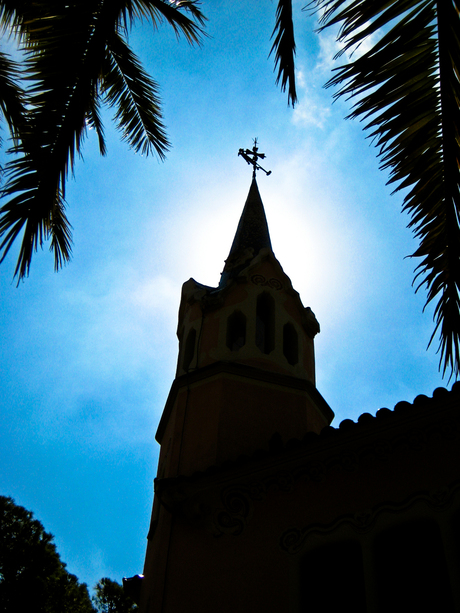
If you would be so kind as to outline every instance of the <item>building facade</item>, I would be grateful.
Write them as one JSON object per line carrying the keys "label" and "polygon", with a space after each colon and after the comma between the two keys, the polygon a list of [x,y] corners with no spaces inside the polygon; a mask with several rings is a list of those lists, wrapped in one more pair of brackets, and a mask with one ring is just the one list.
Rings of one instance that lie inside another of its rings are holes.
{"label": "building facade", "polygon": [[183,285],[178,324],[179,352],[177,372],[155,437],[161,446],[151,523],[139,604],[143,613],[216,612],[326,612],[340,609],[369,613],[418,610],[460,611],[460,508],[459,383],[450,390],[437,389],[431,398],[417,397],[413,404],[399,403],[393,411],[382,409],[373,417],[364,413],[356,423],[345,419],[337,429],[330,426],[334,414],[315,386],[314,338],[320,327],[310,307],[305,308],[274,254],[260,194],[254,178],[218,288],[210,288],[191,279]]}

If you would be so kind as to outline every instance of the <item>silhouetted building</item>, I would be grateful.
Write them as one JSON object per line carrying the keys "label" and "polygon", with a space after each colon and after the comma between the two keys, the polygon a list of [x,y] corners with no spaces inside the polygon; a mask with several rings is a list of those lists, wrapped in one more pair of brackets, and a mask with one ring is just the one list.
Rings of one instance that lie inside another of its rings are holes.
{"label": "silhouetted building", "polygon": [[433,398],[417,397],[412,405],[403,401],[394,408],[361,415],[356,423],[345,419],[337,429],[330,426],[334,414],[315,386],[314,338],[320,327],[310,307],[305,308],[273,252],[261,198],[254,179],[217,289],[190,280],[183,285],[178,324],[179,352],[177,371],[156,435],[161,447],[153,510],[141,592],[142,613],[313,612],[346,611],[376,613],[419,611],[460,611],[460,516],[459,383],[451,391],[435,390]]}

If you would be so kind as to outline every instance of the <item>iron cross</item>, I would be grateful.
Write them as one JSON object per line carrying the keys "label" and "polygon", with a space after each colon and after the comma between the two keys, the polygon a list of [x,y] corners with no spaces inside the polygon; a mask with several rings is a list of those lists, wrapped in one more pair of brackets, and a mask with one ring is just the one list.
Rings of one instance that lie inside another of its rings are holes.
{"label": "iron cross", "polygon": [[252,150],[246,149],[239,149],[238,155],[243,157],[243,158],[248,164],[253,166],[253,178],[256,179],[256,170],[262,170],[268,177],[271,173],[271,171],[267,171],[258,164],[258,159],[265,159],[265,153],[258,153],[257,142],[257,137],[254,140],[254,145]]}

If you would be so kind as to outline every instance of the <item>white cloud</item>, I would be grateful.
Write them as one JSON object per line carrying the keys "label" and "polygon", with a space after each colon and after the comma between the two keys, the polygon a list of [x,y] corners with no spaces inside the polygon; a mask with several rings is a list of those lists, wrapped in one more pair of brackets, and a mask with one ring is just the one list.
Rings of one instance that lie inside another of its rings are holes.
{"label": "white cloud", "polygon": [[322,87],[324,81],[323,77],[319,77],[318,73],[314,70],[307,73],[303,67],[296,72],[296,81],[299,94],[299,102],[293,110],[292,119],[294,125],[301,127],[315,127],[323,130],[326,125],[331,112],[330,105],[330,97],[324,94]]}
{"label": "white cloud", "polygon": [[140,283],[135,286],[127,299],[136,309],[137,314],[145,316],[157,314],[161,312],[164,316],[168,316],[171,312],[171,306],[176,305],[178,298],[177,284],[172,279],[163,275],[159,275],[152,278],[143,279]]}
{"label": "white cloud", "polygon": [[357,59],[372,48],[381,35],[380,30],[368,37],[355,49],[334,59],[344,49],[344,44],[337,41],[338,28],[329,28],[317,35],[320,49],[314,69],[307,69],[308,63],[301,61],[297,62],[299,68],[296,74],[296,80],[300,101],[295,108],[292,115],[292,121],[295,126],[303,128],[316,128],[324,130],[328,127],[333,119],[332,100],[333,90],[325,90],[324,85],[333,75],[333,70],[349,61]]}
{"label": "white cloud", "polygon": [[317,64],[316,65],[316,70],[321,73],[329,73],[333,68],[337,66],[337,61],[333,59],[343,48],[343,43],[338,42],[336,38],[336,31],[332,29],[327,29],[319,34],[320,51]]}
{"label": "white cloud", "polygon": [[311,126],[322,129],[324,128],[331,113],[330,106],[326,105],[315,99],[315,93],[305,88],[303,92],[301,101],[295,108],[293,112],[292,120],[295,125],[305,127]]}
{"label": "white cloud", "polygon": [[[345,46],[344,42],[337,41],[337,36],[338,28],[328,28],[319,34],[320,50],[318,61],[316,69],[322,72],[329,72],[340,65],[345,64],[349,61],[357,59],[361,57],[371,49],[381,37],[382,33],[380,29],[364,39],[359,45],[353,48],[336,59],[334,59],[338,54],[342,52]],[[362,31],[369,26],[369,21],[360,27],[357,32]]]}

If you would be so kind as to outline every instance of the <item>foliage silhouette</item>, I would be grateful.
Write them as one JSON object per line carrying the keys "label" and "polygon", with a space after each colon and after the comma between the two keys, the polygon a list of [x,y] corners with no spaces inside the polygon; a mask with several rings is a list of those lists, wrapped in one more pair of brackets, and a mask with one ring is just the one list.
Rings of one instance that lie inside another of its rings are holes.
{"label": "foliage silhouette", "polygon": [[[22,241],[15,273],[19,280],[28,275],[34,250],[50,238],[56,270],[69,260],[71,252],[71,227],[65,212],[65,182],[81,149],[87,127],[95,128],[102,155],[106,151],[100,109],[103,102],[116,109],[115,119],[125,141],[136,150],[164,157],[169,145],[163,126],[157,84],[145,72],[127,44],[125,35],[132,24],[146,17],[154,27],[163,20],[193,45],[201,42],[205,20],[196,0],[82,0],[63,3],[57,0],[0,0],[0,24],[15,35],[26,51],[25,77],[31,84],[24,92],[18,79],[18,66],[0,53],[0,108],[13,136],[14,159],[5,166],[6,183],[1,193],[9,199],[0,210],[0,254],[2,260],[22,232]],[[416,269],[417,290],[426,285],[428,303],[434,302],[435,327],[430,342],[439,334],[440,369],[457,377],[460,371],[460,81],[460,0],[312,0],[308,8],[320,14],[320,29],[340,24],[339,37],[343,55],[377,38],[371,49],[359,57],[358,53],[337,70],[327,86],[340,86],[336,94],[355,100],[349,117],[363,120],[380,153],[381,167],[390,171],[390,183],[408,191],[402,207],[411,215],[410,225],[419,244],[412,257],[421,259]],[[272,48],[278,80],[293,106],[297,100],[295,81],[295,41],[291,0],[278,0]]]}
{"label": "foliage silhouette", "polygon": [[133,613],[139,609],[130,597],[126,595],[122,586],[116,582],[108,578],[102,578],[95,587],[95,596],[93,596],[93,602],[98,613]]}
{"label": "foliage silhouette", "polygon": [[33,611],[37,613],[94,613],[86,584],[80,584],[76,576],[67,572],[65,564],[61,561],[54,544],[52,535],[45,531],[42,524],[34,518],[31,512],[15,504],[11,498],[0,496],[0,612],[11,613],[18,611]]}
{"label": "foliage silhouette", "polygon": [[169,146],[163,124],[157,84],[144,70],[126,41],[127,31],[137,21],[148,18],[154,28],[164,21],[192,44],[199,43],[203,32],[204,18],[195,0],[178,0],[172,3],[167,0],[78,0],[63,3],[59,0],[29,2],[25,0],[1,0],[0,5],[0,20],[3,30],[16,37],[25,54],[24,69],[20,75],[29,85],[23,92],[18,80],[18,66],[10,63],[5,55],[0,56],[0,89],[3,98],[0,107],[15,139],[10,151],[15,157],[4,166],[6,181],[1,194],[9,200],[0,209],[0,249],[2,261],[14,242],[23,234],[15,274],[20,280],[29,274],[33,252],[50,238],[56,270],[69,260],[71,253],[71,226],[65,213],[65,187],[68,174],[73,172],[76,157],[80,154],[87,128],[93,128],[98,136],[100,153],[105,155],[106,147],[100,110],[103,103],[115,109],[115,122],[123,137],[134,150],[145,155],[155,152],[162,160]]}
{"label": "foliage silhouette", "polygon": [[409,224],[420,244],[411,257],[420,258],[414,282],[427,288],[427,303],[435,302],[435,326],[430,343],[439,331],[440,369],[457,377],[460,371],[460,227],[459,223],[460,203],[460,0],[315,0],[315,6],[321,13],[321,29],[340,24],[338,39],[343,46],[340,55],[357,49],[363,43],[378,39],[367,52],[338,68],[327,86],[340,86],[335,95],[354,100],[350,118],[360,117],[378,148],[382,168],[390,171],[390,183],[397,183],[395,191],[408,188],[402,207],[412,216]]}

